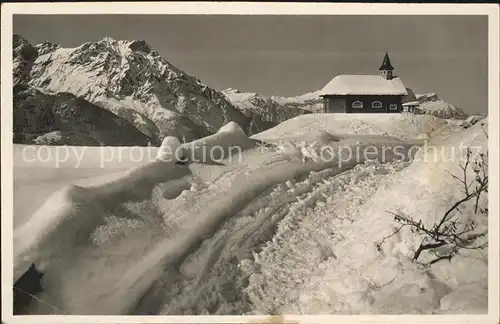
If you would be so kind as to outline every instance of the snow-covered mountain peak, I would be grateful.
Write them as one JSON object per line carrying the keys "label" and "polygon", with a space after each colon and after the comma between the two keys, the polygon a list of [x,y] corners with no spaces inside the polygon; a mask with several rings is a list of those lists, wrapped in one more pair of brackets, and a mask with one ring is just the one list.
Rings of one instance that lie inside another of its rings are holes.
{"label": "snow-covered mountain peak", "polygon": [[[36,63],[31,72],[32,76],[31,85],[57,92],[70,92],[91,100],[95,99],[100,96],[106,96],[122,100],[128,97],[141,100],[142,104],[156,106],[162,106],[155,94],[163,80],[187,79],[186,74],[161,57],[149,44],[141,40],[117,40],[107,37],[95,42],[87,42],[75,48],[63,48],[57,45],[47,42],[37,45],[39,51]],[[146,110],[140,113],[148,113]]]}
{"label": "snow-covered mountain peak", "polygon": [[34,46],[35,47],[39,56],[47,54],[55,51],[61,48],[61,46],[57,44],[48,41],[44,41]]}
{"label": "snow-covered mountain peak", "polygon": [[230,121],[235,121],[251,134],[261,131],[275,125],[255,115],[248,116],[232,105],[222,93],[209,87],[196,77],[189,75],[169,62],[144,40],[116,40],[108,36],[96,42],[87,42],[77,47],[66,48],[46,41],[33,47],[23,37],[18,37],[14,44],[14,68],[15,84],[26,84],[45,93],[54,93],[67,92],[112,112],[128,121],[155,142],[161,142],[162,136],[176,136],[190,140],[214,133],[222,126]]}
{"label": "snow-covered mountain peak", "polygon": [[430,93],[416,94],[417,99],[420,104],[419,108],[427,114],[442,118],[455,119],[462,119],[467,117],[467,114],[461,108],[449,103],[444,101],[437,93],[432,92]]}
{"label": "snow-covered mountain peak", "polygon": [[241,93],[240,89],[232,88],[228,88],[221,91],[226,94],[227,92],[227,94],[236,93]]}
{"label": "snow-covered mountain peak", "polygon": [[321,90],[316,90],[318,91],[309,92],[298,96],[292,97],[272,96],[271,98],[281,104],[292,104],[296,103],[315,102],[320,102],[322,101],[320,97],[319,96]]}
{"label": "snow-covered mountain peak", "polygon": [[149,53],[153,52],[155,54],[159,54],[151,48],[151,47],[146,41],[142,40],[136,40],[129,43],[128,46],[131,51],[140,51],[145,53]]}
{"label": "snow-covered mountain peak", "polygon": [[438,101],[442,100],[437,93],[433,92],[429,92],[431,93],[426,93],[416,94],[417,100],[418,98],[420,102],[433,101]]}

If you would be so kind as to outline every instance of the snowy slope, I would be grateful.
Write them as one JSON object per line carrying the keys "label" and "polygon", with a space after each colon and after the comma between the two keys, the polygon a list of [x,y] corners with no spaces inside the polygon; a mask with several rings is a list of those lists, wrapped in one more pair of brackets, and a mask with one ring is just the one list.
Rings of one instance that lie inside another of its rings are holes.
{"label": "snowy slope", "polygon": [[[325,198],[321,201],[304,199],[294,212],[285,216],[272,240],[262,250],[240,264],[250,276],[247,291],[255,308],[251,313],[324,313],[356,314],[365,313],[400,314],[486,314],[488,309],[488,250],[463,250],[450,261],[437,262],[427,269],[416,266],[410,259],[420,240],[405,228],[378,252],[374,243],[393,232],[398,227],[389,211],[407,213],[429,225],[435,223],[452,204],[463,197],[462,185],[453,179],[449,172],[460,175],[459,163],[464,162],[463,147],[471,147],[475,155],[487,151],[487,139],[480,125],[475,126],[447,137],[435,138],[432,143],[438,150],[421,150],[409,167],[400,163],[386,164],[371,163],[360,166],[325,181],[325,186],[317,188],[317,196]],[[480,230],[487,228],[487,216],[475,212],[469,203],[458,215],[462,219],[473,218],[479,225]],[[487,206],[487,198],[480,201],[481,208]],[[468,175],[473,178],[474,172],[469,168]]]}
{"label": "snowy slope", "polygon": [[[83,179],[54,193],[29,220],[16,230],[15,251],[20,264],[16,271],[17,276],[33,260],[45,273],[43,299],[58,309],[56,313],[88,314],[161,313],[177,314],[242,312],[246,306],[244,299],[232,303],[233,293],[244,293],[234,280],[236,261],[245,259],[259,246],[272,237],[274,225],[284,216],[289,204],[303,195],[323,179],[310,172],[325,170],[325,176],[332,176],[364,161],[346,158],[342,155],[328,161],[301,161],[271,146],[263,150],[255,140],[253,148],[237,126],[222,127],[218,136],[207,138],[207,142],[229,147],[237,144],[245,148],[240,158],[223,160],[224,164],[194,163],[183,166],[168,162],[154,162],[128,171],[92,179]],[[54,312],[54,308],[39,304],[31,312]],[[32,227],[47,227],[41,236],[33,235]],[[79,237],[70,236],[70,228],[79,228]],[[295,189],[292,181],[306,181]],[[330,141],[333,148],[343,141]],[[385,159],[391,160],[398,157],[389,154]],[[180,272],[170,272],[180,264]],[[292,185],[285,190],[279,183]],[[384,138],[379,138],[379,145],[384,145]],[[54,236],[45,236],[53,230]],[[388,138],[387,144],[394,143]],[[273,195],[269,190],[277,190]]]}
{"label": "snowy slope", "polygon": [[167,61],[144,41],[134,41],[116,40],[108,37],[96,42],[87,42],[75,48],[63,48],[58,45],[46,42],[33,46],[17,34],[14,38],[14,72],[16,83],[25,83],[40,90],[56,93],[68,92],[85,99],[91,103],[104,108],[127,120],[148,136],[156,136],[158,141],[166,135],[184,138],[188,141],[216,132],[220,127],[230,121],[234,121],[241,125],[251,135],[273,125],[260,120],[258,116],[246,117],[219,92],[205,85],[198,79],[187,74]]}
{"label": "snowy slope", "polygon": [[327,132],[333,135],[358,134],[361,135],[377,135],[390,136],[405,140],[421,138],[429,138],[441,133],[445,133],[455,129],[460,130],[463,128],[449,124],[443,119],[425,115],[416,115],[404,114],[310,114],[298,117],[288,120],[273,128],[260,133],[253,136],[253,138],[264,140],[276,140],[295,136],[300,138],[300,135],[313,131]]}
{"label": "snowy slope", "polygon": [[427,93],[425,94],[417,94],[416,96],[420,104],[419,109],[425,113],[431,115],[442,118],[451,119],[463,119],[467,117],[467,115],[462,109],[444,101],[435,93]]}

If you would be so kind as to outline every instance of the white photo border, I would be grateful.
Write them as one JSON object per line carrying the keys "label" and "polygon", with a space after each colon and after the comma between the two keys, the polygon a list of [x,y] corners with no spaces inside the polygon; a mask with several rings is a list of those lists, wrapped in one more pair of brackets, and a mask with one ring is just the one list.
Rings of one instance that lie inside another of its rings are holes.
{"label": "white photo border", "polygon": [[488,315],[318,315],[250,316],[82,316],[56,315],[12,316],[13,240],[13,187],[12,84],[12,48],[13,14],[37,15],[44,14],[126,14],[141,15],[145,14],[186,15],[198,14],[261,15],[488,15],[488,90],[489,147],[491,151],[489,164],[492,180],[489,195],[499,197],[499,92],[499,7],[495,4],[387,4],[361,3],[291,3],[167,2],[61,3],[10,3],[2,5],[1,20],[1,72],[1,104],[2,108],[1,129],[1,167],[2,190],[1,198],[2,270],[2,322],[9,324],[16,323],[196,323],[276,323],[282,320],[292,323],[468,323],[499,323],[499,199],[489,199],[489,260]]}

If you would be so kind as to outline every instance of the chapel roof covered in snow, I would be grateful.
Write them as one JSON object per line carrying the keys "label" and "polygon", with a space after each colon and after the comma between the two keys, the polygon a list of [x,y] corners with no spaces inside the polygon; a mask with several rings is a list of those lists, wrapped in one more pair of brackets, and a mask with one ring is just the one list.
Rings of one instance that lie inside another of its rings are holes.
{"label": "chapel roof covered in snow", "polygon": [[332,95],[407,95],[407,91],[405,86],[399,77],[395,77],[389,80],[379,75],[338,75],[331,80],[320,92],[319,96]]}

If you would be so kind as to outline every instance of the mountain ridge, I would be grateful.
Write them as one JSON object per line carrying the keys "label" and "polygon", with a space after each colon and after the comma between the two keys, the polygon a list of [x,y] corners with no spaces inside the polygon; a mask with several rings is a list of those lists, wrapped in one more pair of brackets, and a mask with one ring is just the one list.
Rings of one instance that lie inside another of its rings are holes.
{"label": "mountain ridge", "polygon": [[198,78],[189,75],[166,60],[144,40],[116,40],[106,37],[96,42],[87,42],[75,48],[65,48],[50,42],[43,42],[34,46],[19,35],[14,35],[14,84],[25,84],[44,92],[54,93],[67,92],[105,109],[128,121],[157,144],[166,136],[175,136],[188,141],[214,133],[221,127],[231,121],[238,123],[250,135],[271,127],[276,124],[261,119],[259,115],[245,115],[228,101],[224,95],[202,83]]}

